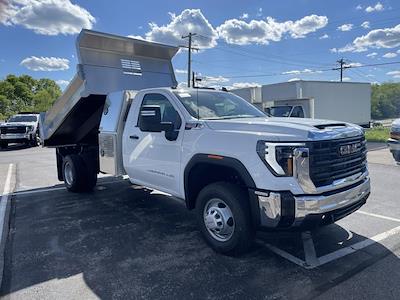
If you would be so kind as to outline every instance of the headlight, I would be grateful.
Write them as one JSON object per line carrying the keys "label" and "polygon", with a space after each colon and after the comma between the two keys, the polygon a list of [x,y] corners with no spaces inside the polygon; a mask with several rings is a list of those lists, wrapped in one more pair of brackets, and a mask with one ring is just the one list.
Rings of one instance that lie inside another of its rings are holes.
{"label": "headlight", "polygon": [[34,127],[35,126],[27,126],[28,131],[33,131]]}
{"label": "headlight", "polygon": [[299,147],[304,147],[304,144],[299,143],[291,144],[278,143],[274,143],[263,141],[258,141],[257,146],[257,152],[261,159],[275,176],[293,176],[293,162],[294,150]]}

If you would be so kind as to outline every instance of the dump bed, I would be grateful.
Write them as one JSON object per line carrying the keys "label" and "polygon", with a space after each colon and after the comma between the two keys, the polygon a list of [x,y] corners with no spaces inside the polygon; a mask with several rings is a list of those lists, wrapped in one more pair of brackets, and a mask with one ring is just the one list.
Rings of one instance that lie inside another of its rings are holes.
{"label": "dump bed", "polygon": [[177,84],[173,70],[171,60],[179,48],[120,36],[86,30],[82,30],[78,37],[76,42],[78,62],[76,74],[62,95],[49,110],[47,113],[41,115],[41,125],[40,132],[44,146],[60,146],[96,143],[97,139],[98,128],[107,94],[117,91],[126,90],[137,90],[154,87],[173,86]]}

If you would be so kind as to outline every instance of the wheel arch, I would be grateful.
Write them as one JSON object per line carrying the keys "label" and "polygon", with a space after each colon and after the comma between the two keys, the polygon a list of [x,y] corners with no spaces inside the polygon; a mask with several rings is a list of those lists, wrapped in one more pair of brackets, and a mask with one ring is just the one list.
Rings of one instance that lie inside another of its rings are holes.
{"label": "wheel arch", "polygon": [[201,189],[208,184],[225,179],[228,182],[232,182],[240,185],[247,189],[254,190],[256,187],[253,179],[247,169],[239,160],[235,158],[210,154],[195,154],[190,160],[186,166],[184,172],[184,184],[185,202],[188,209],[190,210],[194,208],[197,196]]}

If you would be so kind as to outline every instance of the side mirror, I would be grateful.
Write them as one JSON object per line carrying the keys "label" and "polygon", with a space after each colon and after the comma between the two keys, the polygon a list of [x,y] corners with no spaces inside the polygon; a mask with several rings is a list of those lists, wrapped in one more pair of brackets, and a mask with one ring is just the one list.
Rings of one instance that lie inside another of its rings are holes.
{"label": "side mirror", "polygon": [[139,114],[139,118],[138,125],[141,130],[147,132],[158,132],[167,131],[165,132],[173,131],[174,127],[172,122],[161,122],[161,111],[160,106],[156,105],[146,105],[142,106]]}

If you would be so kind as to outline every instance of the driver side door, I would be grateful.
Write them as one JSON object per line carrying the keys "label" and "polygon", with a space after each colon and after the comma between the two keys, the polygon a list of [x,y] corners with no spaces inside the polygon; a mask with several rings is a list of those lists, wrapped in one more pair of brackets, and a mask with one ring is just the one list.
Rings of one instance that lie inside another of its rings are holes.
{"label": "driver side door", "polygon": [[[163,191],[179,197],[180,183],[180,175],[181,147],[183,135],[182,128],[182,117],[171,101],[164,95],[160,93],[149,93],[144,95],[136,118],[130,118],[125,126],[123,141],[124,141],[123,150],[125,169],[132,181],[138,184]],[[173,139],[167,138],[165,132],[148,132],[137,122],[143,106],[156,105],[161,109],[161,122],[171,122],[177,134]]]}

